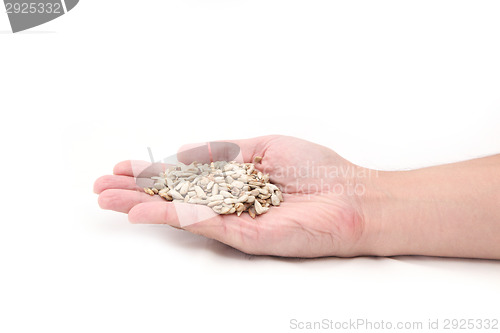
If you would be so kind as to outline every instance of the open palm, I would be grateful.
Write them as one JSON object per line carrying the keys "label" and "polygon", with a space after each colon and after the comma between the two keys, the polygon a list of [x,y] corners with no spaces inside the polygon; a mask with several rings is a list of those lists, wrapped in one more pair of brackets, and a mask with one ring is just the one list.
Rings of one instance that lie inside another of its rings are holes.
{"label": "open palm", "polygon": [[[165,201],[157,196],[148,196],[136,183],[132,168],[142,164],[146,169],[148,162],[127,161],[117,164],[114,169],[114,175],[104,176],[98,179],[94,186],[94,191],[99,194],[99,205],[104,209],[109,209],[129,214],[129,220],[134,223],[144,223],[167,224],[220,241],[249,254],[261,254],[296,257],[349,256],[364,254],[365,236],[365,228],[359,198],[363,191],[362,184],[357,183],[357,176],[363,169],[347,161],[328,148],[296,138],[283,136],[267,136],[245,140],[229,141],[239,146],[244,162],[252,162],[257,155],[264,158],[257,166],[260,170],[270,175],[270,181],[280,187],[284,194],[284,202],[278,207],[271,208],[268,212],[253,219],[247,214],[243,214],[239,217],[235,215],[220,215],[182,227],[179,221],[174,204]],[[217,156],[224,156],[225,151],[217,151],[217,145],[213,145],[211,153],[214,160],[218,160]],[[190,158],[182,157],[181,162],[190,163]],[[201,205],[199,209],[208,209]]]}

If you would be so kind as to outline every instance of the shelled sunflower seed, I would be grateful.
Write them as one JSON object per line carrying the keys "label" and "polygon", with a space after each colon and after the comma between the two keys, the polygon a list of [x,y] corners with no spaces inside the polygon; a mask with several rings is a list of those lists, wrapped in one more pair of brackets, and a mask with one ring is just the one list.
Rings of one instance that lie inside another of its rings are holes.
{"label": "shelled sunflower seed", "polygon": [[[188,165],[180,163],[169,168],[155,177],[151,177],[155,182],[153,186],[143,190],[150,195],[158,195],[168,201],[205,205],[209,207],[218,214],[231,214],[235,213],[239,216],[245,211],[249,213],[252,218],[265,213],[273,206],[279,206],[283,200],[282,192],[276,185],[269,183],[269,174],[264,174],[255,168],[254,163],[244,163],[217,161],[210,164],[205,164],[194,162]],[[253,160],[257,163],[261,161],[262,157],[257,157]]]}

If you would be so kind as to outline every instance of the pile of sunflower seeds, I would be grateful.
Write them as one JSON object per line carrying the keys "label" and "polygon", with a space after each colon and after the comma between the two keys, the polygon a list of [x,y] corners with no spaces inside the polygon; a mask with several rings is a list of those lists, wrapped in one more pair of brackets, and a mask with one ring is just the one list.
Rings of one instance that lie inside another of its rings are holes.
{"label": "pile of sunflower seeds", "polygon": [[[205,164],[194,162],[188,165],[180,163],[174,166],[169,167],[165,172],[161,172],[158,177],[151,177],[155,182],[152,187],[143,190],[150,195],[158,195],[168,201],[205,205],[211,208],[218,214],[231,214],[235,213],[239,216],[246,210],[252,218],[267,212],[271,206],[279,206],[283,199],[282,191],[275,185],[270,183],[268,174],[264,174],[256,169],[254,163],[244,163],[217,161],[210,164]],[[262,157],[255,157],[254,162],[259,163]]]}

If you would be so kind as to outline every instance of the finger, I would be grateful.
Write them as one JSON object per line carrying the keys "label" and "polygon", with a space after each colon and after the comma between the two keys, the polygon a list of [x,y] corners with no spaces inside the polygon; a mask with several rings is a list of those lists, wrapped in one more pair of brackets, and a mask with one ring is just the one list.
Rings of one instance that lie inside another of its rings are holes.
{"label": "finger", "polygon": [[177,153],[177,157],[179,161],[188,164],[194,161],[205,163],[209,163],[213,161],[230,161],[235,160],[241,163],[246,162],[244,163],[252,162],[255,156],[264,156],[269,144],[276,136],[265,136],[255,138],[239,140],[225,140],[199,144],[190,144],[182,146]]}
{"label": "finger", "polygon": [[166,224],[214,239],[241,250],[248,253],[255,252],[255,248],[259,233],[259,223],[252,219],[246,214],[237,217],[236,215],[217,215],[207,206],[178,203],[156,202],[148,202],[135,205],[129,212],[129,221],[133,223],[144,224]]}
{"label": "finger", "polygon": [[145,203],[139,204],[135,206],[129,212],[128,218],[131,223],[142,224],[168,224],[175,227],[180,227],[180,224],[176,212],[174,204],[172,203],[162,202],[164,203]]}
{"label": "finger", "polygon": [[185,164],[189,164],[193,162],[208,163],[212,162],[211,155],[208,143],[192,143],[184,145],[178,150],[177,155],[177,160]]}
{"label": "finger", "polygon": [[135,190],[142,190],[142,187],[139,186],[136,181],[135,178],[127,176],[110,175],[106,175],[97,179],[94,184],[94,193],[99,194],[105,190],[112,189]]}
{"label": "finger", "polygon": [[128,160],[119,163],[114,167],[113,172],[115,175],[119,175],[140,178],[148,178],[154,176],[158,176],[160,172],[164,172],[167,166],[166,164],[160,163],[153,163],[145,161],[137,160]]}
{"label": "finger", "polygon": [[151,196],[147,194],[142,192],[118,189],[109,189],[104,191],[99,195],[98,202],[99,206],[103,209],[108,210],[112,210],[124,213],[127,213],[136,205],[147,202],[160,202],[165,200],[158,196]]}

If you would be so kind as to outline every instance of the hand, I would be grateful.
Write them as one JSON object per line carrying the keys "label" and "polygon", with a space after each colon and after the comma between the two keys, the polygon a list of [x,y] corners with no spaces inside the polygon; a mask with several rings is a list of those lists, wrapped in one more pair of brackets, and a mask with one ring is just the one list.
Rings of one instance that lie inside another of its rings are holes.
{"label": "hand", "polygon": [[[252,162],[256,156],[264,157],[257,168],[270,176],[270,181],[282,189],[285,201],[278,207],[272,207],[268,212],[253,219],[246,212],[239,217],[235,215],[218,215],[209,219],[183,227],[185,230],[217,240],[249,254],[303,257],[336,256],[348,257],[370,253],[369,229],[363,215],[360,198],[366,190],[358,175],[366,175],[367,170],[350,163],[328,148],[292,137],[280,136],[266,136],[247,140],[229,141],[239,146],[245,162]],[[173,204],[165,201],[157,196],[148,196],[135,182],[132,165],[142,164],[145,169],[151,163],[126,161],[115,165],[114,175],[100,177],[95,183],[94,191],[99,194],[99,204],[101,208],[127,213],[132,223],[168,224],[177,228],[181,227]],[[217,150],[218,145],[211,145],[214,159],[225,152]],[[190,157],[181,157],[182,162],[191,163]],[[199,209],[209,209],[201,205]]]}

